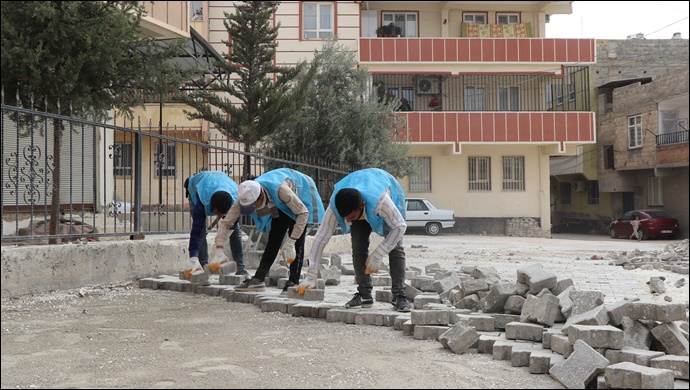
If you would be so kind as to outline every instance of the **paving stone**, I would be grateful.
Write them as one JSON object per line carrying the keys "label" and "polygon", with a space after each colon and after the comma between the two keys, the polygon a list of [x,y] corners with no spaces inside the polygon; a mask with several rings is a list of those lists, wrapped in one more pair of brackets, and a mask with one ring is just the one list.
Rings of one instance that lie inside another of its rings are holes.
{"label": "paving stone", "polygon": [[381,326],[392,327],[394,324],[395,318],[400,314],[396,311],[392,310],[386,310],[367,309],[358,311],[355,315],[355,325],[366,325]]}
{"label": "paving stone", "polygon": [[679,326],[675,323],[671,322],[672,323],[664,323],[657,326],[652,329],[652,334],[663,346],[666,352],[671,355],[688,356],[689,354],[689,346],[688,341],[681,333]]}
{"label": "paving stone", "polygon": [[466,352],[470,348],[479,340],[479,336],[475,329],[458,324],[452,326],[438,337],[438,339],[445,348],[450,350],[457,354],[461,354]]}
{"label": "paving stone", "polygon": [[605,305],[608,313],[609,319],[609,323],[614,326],[619,326],[622,324],[623,318],[628,316],[628,312],[630,309],[630,304],[634,301],[640,298],[636,298],[630,300],[626,299],[618,301],[612,304]]}
{"label": "paving stone", "polygon": [[654,341],[651,331],[646,324],[639,320],[634,320],[626,316],[621,320],[621,326],[624,332],[624,345],[639,349],[649,349]]}
{"label": "paving stone", "polygon": [[420,340],[437,340],[443,333],[450,328],[446,326],[420,325],[414,324],[413,338]]}
{"label": "paving stone", "polygon": [[527,284],[530,288],[529,293],[536,294],[544,289],[551,289],[556,287],[557,283],[557,275],[545,270],[541,264],[533,264],[528,266],[517,269],[517,282],[520,283]]}
{"label": "paving stone", "polygon": [[517,295],[513,295],[508,298],[504,307],[504,311],[507,313],[516,314],[521,314],[523,305],[526,299],[524,297]]}
{"label": "paving stone", "polygon": [[406,336],[414,336],[414,330],[415,326],[416,325],[412,324],[411,320],[407,320],[409,321],[404,322],[402,327],[403,335]]}
{"label": "paving stone", "polygon": [[639,302],[632,302],[628,311],[628,317],[635,319],[639,319],[652,320],[662,322],[685,321],[686,317],[687,303],[669,303]]}
{"label": "paving stone", "polygon": [[570,278],[566,278],[568,279],[562,279],[557,281],[556,287],[554,287],[551,291],[554,295],[558,296],[559,295],[569,287],[574,287],[574,283],[572,279]]}
{"label": "paving stone", "polygon": [[[574,350],[563,364],[553,366],[549,371],[552,377],[568,389],[585,389],[610,363],[606,358],[593,349],[582,340],[577,340],[574,344]],[[553,342],[557,336],[554,336]]]}
{"label": "paving stone", "polygon": [[511,350],[511,366],[516,367],[528,367],[530,363],[530,356],[533,351],[533,345],[529,344],[524,344],[522,345],[515,345]]}
{"label": "paving stone", "polygon": [[604,294],[599,291],[585,290],[572,290],[569,294],[572,303],[572,307],[568,317],[580,314],[591,310],[600,305],[604,304]]}
{"label": "paving stone", "polygon": [[439,310],[413,310],[411,313],[411,319],[413,324],[418,325],[449,325],[449,311]]}
{"label": "paving stone", "polygon": [[475,294],[480,291],[489,291],[489,286],[485,278],[479,279],[465,279],[461,281],[460,288],[463,298],[470,295]]}
{"label": "paving stone", "polygon": [[406,313],[404,314],[400,314],[395,318],[393,328],[395,330],[402,330],[403,328],[403,324],[409,320],[411,324],[411,315],[410,313]]}
{"label": "paving stone", "polygon": [[523,340],[541,342],[543,334],[544,327],[540,325],[520,322],[510,322],[512,323],[506,324],[505,331],[507,339],[516,340]]}
{"label": "paving stone", "polygon": [[470,315],[453,313],[456,319],[455,323],[458,323],[464,326],[473,327],[477,331],[494,331],[494,318],[488,315],[468,314]]}
{"label": "paving stone", "polygon": [[664,352],[647,350],[628,347],[624,347],[622,350],[607,349],[604,355],[612,364],[623,362],[629,362],[645,366],[650,366],[650,360],[665,355]]}
{"label": "paving stone", "polygon": [[573,325],[568,330],[568,338],[571,343],[575,344],[576,340],[582,341],[592,348],[622,349],[624,345],[623,340],[623,331],[615,327],[608,325]]}
{"label": "paving stone", "polygon": [[551,367],[552,367],[556,364],[561,364],[566,361],[562,356],[551,351],[541,350],[535,350],[530,353],[529,360],[529,372],[532,374],[548,374]]}
{"label": "paving stone", "polygon": [[422,309],[426,304],[431,303],[443,303],[437,293],[423,293],[415,296],[413,300],[415,309]]}
{"label": "paving stone", "polygon": [[673,372],[669,370],[647,367],[628,362],[613,364],[606,367],[605,372],[606,384],[612,388],[652,389],[673,389],[674,385],[674,379]]}
{"label": "paving stone", "polygon": [[505,324],[516,321],[520,321],[520,315],[512,314],[506,314],[490,313],[494,318],[494,329],[505,329]]}
{"label": "paving stone", "polygon": [[676,379],[682,379],[689,380],[689,357],[687,356],[668,355],[652,358],[649,362],[649,367],[655,368],[666,369],[672,371]]}
{"label": "paving stone", "polygon": [[539,298],[533,295],[528,295],[522,309],[520,320],[523,322],[534,322],[548,326],[553,326],[559,307],[559,301],[557,297],[552,295],[546,295]]}
{"label": "paving stone", "polygon": [[329,322],[340,322],[348,324],[355,324],[355,317],[357,310],[348,309],[340,308],[333,308],[327,312],[326,321]]}
{"label": "paving stone", "polygon": [[489,293],[485,297],[480,299],[479,308],[485,313],[503,312],[502,311],[509,296],[516,294],[515,283],[496,283],[490,287]]}
{"label": "paving stone", "polygon": [[568,358],[573,351],[573,344],[571,343],[566,335],[558,334],[553,334],[551,337],[551,351],[561,354],[564,358]]}
{"label": "paving stone", "polygon": [[495,336],[479,335],[479,340],[478,338],[477,345],[478,353],[489,354],[493,354],[493,346],[496,341],[500,340],[507,341],[504,336]]}
{"label": "paving stone", "polygon": [[607,325],[610,319],[605,305],[600,305],[595,308],[583,313],[576,315],[571,316],[565,323],[561,329],[564,334],[568,334],[568,329],[573,325]]}

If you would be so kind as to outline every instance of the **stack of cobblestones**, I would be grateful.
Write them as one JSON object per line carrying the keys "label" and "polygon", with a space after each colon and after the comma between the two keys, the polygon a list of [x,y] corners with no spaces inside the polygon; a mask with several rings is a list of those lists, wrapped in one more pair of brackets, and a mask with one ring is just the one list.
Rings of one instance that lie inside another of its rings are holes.
{"label": "stack of cobblestones", "polygon": [[643,269],[660,269],[681,274],[689,274],[689,249],[688,251],[689,240],[686,239],[680,242],[668,244],[662,251],[642,251],[638,249],[628,252],[623,252],[617,253],[611,252],[606,256],[612,260],[611,265],[619,265],[629,270],[638,268]]}
{"label": "stack of cobblestones", "polygon": [[[326,279],[320,279],[319,287],[300,297],[291,286],[286,297],[278,296],[278,289],[261,292],[236,292],[232,286],[218,283],[240,283],[233,279],[211,276],[209,286],[171,276],[140,279],[140,288],[162,289],[219,296],[229,301],[254,304],[263,312],[279,312],[298,317],[306,317],[358,325],[387,326],[415,340],[437,340],[453,354],[480,353],[492,355],[494,360],[503,360],[515,367],[524,367],[532,374],[548,374],[567,388],[650,388],[661,389],[688,388],[688,303],[646,302],[634,297],[605,305],[602,292],[575,289],[572,279],[558,280],[556,275],[546,270],[539,263],[519,268],[514,281],[503,281],[494,267],[462,266],[459,271],[442,269],[437,263],[428,265],[423,269],[408,267],[406,293],[415,308],[409,313],[396,312],[393,308],[345,309],[342,305],[324,301]],[[393,297],[389,287],[376,290],[375,300],[387,304]],[[376,286],[390,286],[390,277],[383,271],[372,278]],[[341,256],[334,255],[341,266],[352,266]],[[287,279],[285,275],[277,280],[278,287]]]}
{"label": "stack of cobblestones", "polygon": [[506,220],[505,236],[525,237],[550,237],[550,234],[545,234],[542,230],[538,221],[533,218],[526,217],[522,218],[514,218]]}

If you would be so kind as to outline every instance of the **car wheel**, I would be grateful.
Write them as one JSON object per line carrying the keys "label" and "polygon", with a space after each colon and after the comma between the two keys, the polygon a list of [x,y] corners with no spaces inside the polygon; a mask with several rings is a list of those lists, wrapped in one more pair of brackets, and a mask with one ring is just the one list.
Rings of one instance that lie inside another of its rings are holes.
{"label": "car wheel", "polygon": [[617,239],[617,236],[616,232],[614,228],[610,228],[610,237],[615,239],[616,237]]}
{"label": "car wheel", "polygon": [[426,234],[429,235],[434,236],[439,234],[441,230],[441,224],[436,222],[431,222],[433,223],[428,223],[426,226]]}

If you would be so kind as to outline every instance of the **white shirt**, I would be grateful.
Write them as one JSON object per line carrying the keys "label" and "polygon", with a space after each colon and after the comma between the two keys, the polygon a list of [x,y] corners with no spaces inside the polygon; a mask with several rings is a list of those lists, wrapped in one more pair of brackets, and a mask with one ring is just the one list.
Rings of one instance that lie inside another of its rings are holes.
{"label": "white shirt", "polygon": [[[374,209],[374,213],[384,219],[387,226],[391,229],[380,244],[375,250],[382,258],[393,250],[403,237],[407,227],[405,220],[393,202],[388,191],[385,191],[380,197]],[[318,269],[324,249],[334,231],[339,225],[335,214],[329,205],[325,212],[323,220],[316,233],[310,254],[308,258],[310,268]],[[366,218],[366,212],[362,215]],[[365,208],[369,206],[365,204]]]}

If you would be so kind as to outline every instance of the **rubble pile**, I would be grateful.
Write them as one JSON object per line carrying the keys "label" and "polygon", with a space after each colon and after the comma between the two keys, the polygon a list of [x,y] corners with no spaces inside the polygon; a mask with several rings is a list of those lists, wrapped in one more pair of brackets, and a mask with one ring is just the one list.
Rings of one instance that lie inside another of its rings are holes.
{"label": "rubble pile", "polygon": [[[278,291],[252,292],[236,292],[227,279],[217,279],[221,284],[200,285],[172,276],[140,279],[140,287],[198,293],[224,297],[228,301],[254,304],[264,312],[279,312],[298,317],[307,317],[358,325],[389,326],[416,340],[436,340],[454,354],[475,353],[490,354],[494,360],[503,360],[515,367],[524,367],[532,374],[548,374],[566,388],[652,388],[659,389],[688,388],[688,303],[650,302],[634,297],[605,305],[603,292],[576,289],[572,279],[561,279],[538,263],[519,268],[514,281],[503,280],[494,267],[461,266],[459,270],[443,269],[437,262],[422,269],[408,266],[406,294],[415,307],[410,313],[399,313],[392,308],[346,309],[340,304],[324,302],[326,284],[339,284],[339,278],[329,274],[326,265],[320,271],[319,287],[302,296],[297,294],[295,287],[288,287],[287,297],[277,296]],[[382,289],[375,289],[375,301],[387,304],[393,301],[389,274],[380,272],[372,278],[374,286],[387,286]],[[350,273],[351,257],[334,255],[331,259],[331,268],[341,268],[343,276]],[[684,248],[673,247],[651,257],[666,265],[672,260],[665,254],[684,252],[687,265],[687,239]],[[276,275],[278,287],[287,279],[286,275]]]}
{"label": "rubble pile", "polygon": [[636,248],[634,251],[617,253],[610,252],[607,257],[613,260],[610,265],[619,265],[628,270],[632,270],[637,268],[644,269],[660,269],[681,274],[689,274],[689,253],[688,249],[689,241],[690,240],[686,239],[680,242],[668,244],[662,251],[642,251]]}

